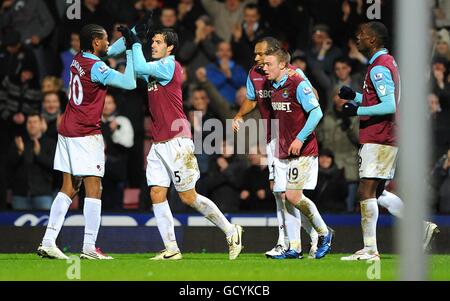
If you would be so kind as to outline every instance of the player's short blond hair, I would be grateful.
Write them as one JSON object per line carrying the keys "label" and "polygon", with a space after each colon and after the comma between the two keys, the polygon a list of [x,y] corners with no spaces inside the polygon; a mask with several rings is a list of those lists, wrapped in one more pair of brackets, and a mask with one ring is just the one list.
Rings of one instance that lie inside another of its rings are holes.
{"label": "player's short blond hair", "polygon": [[267,51],[266,55],[268,55],[275,56],[280,63],[285,63],[287,67],[290,62],[290,55],[285,49],[281,48],[278,49],[270,50]]}

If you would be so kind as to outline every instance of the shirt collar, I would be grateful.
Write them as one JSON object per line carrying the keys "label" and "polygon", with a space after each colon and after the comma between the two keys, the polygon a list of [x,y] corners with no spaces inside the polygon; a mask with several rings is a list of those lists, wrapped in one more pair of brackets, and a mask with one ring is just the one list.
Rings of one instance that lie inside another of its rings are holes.
{"label": "shirt collar", "polygon": [[93,54],[88,52],[82,52],[82,56],[86,58],[88,58],[96,60],[100,60],[100,58]]}
{"label": "shirt collar", "polygon": [[[253,31],[256,31],[257,30],[259,26],[259,22],[256,22],[253,26]],[[248,24],[245,22],[243,23],[243,27],[246,31],[248,27]]]}
{"label": "shirt collar", "polygon": [[371,64],[380,56],[384,54],[388,54],[388,50],[384,48],[380,50],[375,53],[369,61],[369,64]]}
{"label": "shirt collar", "polygon": [[282,86],[284,85],[288,78],[288,75],[286,74],[284,75],[283,75],[279,82],[275,82],[275,81],[272,82],[272,86],[277,89]]}

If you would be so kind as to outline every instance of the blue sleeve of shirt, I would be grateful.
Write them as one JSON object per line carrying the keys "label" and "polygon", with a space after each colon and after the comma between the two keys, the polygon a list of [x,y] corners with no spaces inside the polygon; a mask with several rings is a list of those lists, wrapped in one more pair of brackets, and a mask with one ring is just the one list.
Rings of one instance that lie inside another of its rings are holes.
{"label": "blue sleeve of shirt", "polygon": [[132,55],[130,49],[127,52],[127,63],[125,73],[121,73],[108,67],[103,61],[99,61],[95,63],[92,67],[91,72],[91,78],[92,82],[101,84],[107,86],[111,86],[124,89],[131,90],[136,88],[136,81],[133,63]]}
{"label": "blue sleeve of shirt", "polygon": [[246,85],[247,93],[246,95],[247,99],[254,101],[256,99],[255,90],[254,86],[251,80],[249,74],[247,77]]}
{"label": "blue sleeve of shirt", "polygon": [[152,62],[146,62],[145,58],[142,51],[142,45],[139,43],[135,43],[133,46],[133,57],[135,70],[138,75],[147,75],[151,76],[157,80],[163,86],[167,85],[172,79],[175,69],[175,61],[173,56],[166,57],[156,61]]}
{"label": "blue sleeve of shirt", "polygon": [[301,105],[305,111],[309,113],[309,115],[305,125],[297,136],[300,141],[304,142],[307,138],[314,130],[320,121],[323,116],[319,103],[313,91],[312,87],[310,83],[306,81],[302,81],[297,88],[296,93],[297,100]]}
{"label": "blue sleeve of shirt", "polygon": [[107,56],[110,57],[114,57],[119,55],[126,51],[125,40],[122,36],[121,38],[117,39],[112,45],[108,47]]}
{"label": "blue sleeve of shirt", "polygon": [[359,107],[356,115],[363,116],[367,116],[384,115],[391,114],[395,113],[396,109],[395,94],[395,85],[390,72],[386,67],[382,66],[375,66],[370,73],[370,78],[372,82],[378,96],[381,102],[377,105],[366,107]]}
{"label": "blue sleeve of shirt", "polygon": [[[122,37],[118,39],[110,46],[109,47],[107,53],[107,57],[114,57],[119,55],[126,51],[125,39]],[[131,31],[136,34],[135,27],[133,27]]]}
{"label": "blue sleeve of shirt", "polygon": [[308,137],[314,130],[317,126],[323,116],[320,106],[319,106],[310,111],[310,112],[307,120],[304,126],[297,136],[297,137],[300,141],[305,142]]}
{"label": "blue sleeve of shirt", "polygon": [[302,81],[298,86],[296,92],[296,96],[298,101],[303,108],[306,112],[310,112],[310,111],[320,105],[313,91],[313,89],[310,83],[306,81]]}
{"label": "blue sleeve of shirt", "polygon": [[361,104],[363,99],[363,95],[361,93],[357,92],[356,91],[356,96],[354,100],[357,104]]}
{"label": "blue sleeve of shirt", "polygon": [[309,80],[304,72],[299,68],[298,68],[296,69],[295,70],[296,74],[297,73],[306,81],[312,86]]}

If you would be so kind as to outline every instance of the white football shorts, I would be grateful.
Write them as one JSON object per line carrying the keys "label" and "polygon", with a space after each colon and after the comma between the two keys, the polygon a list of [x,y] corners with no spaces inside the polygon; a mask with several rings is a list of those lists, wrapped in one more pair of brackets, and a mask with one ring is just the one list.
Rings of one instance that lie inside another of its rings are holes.
{"label": "white football shorts", "polygon": [[146,174],[148,186],[155,186],[170,187],[171,180],[174,184],[175,188],[178,192],[186,191],[196,187],[195,185],[200,176],[200,174],[196,158],[194,154],[194,145],[191,138],[178,137],[165,142],[155,143],[153,144],[147,157],[147,165]]}
{"label": "white football shorts", "polygon": [[377,144],[363,144],[359,151],[359,174],[360,178],[370,178],[385,179],[389,180],[394,178],[397,158],[398,148],[394,146],[385,145]]}
{"label": "white football shorts", "polygon": [[314,190],[317,184],[318,174],[318,157],[308,156],[304,157],[300,157],[289,159],[279,160],[286,165],[286,169],[285,176],[287,179],[286,190]]}
{"label": "white football shorts", "polygon": [[59,134],[54,161],[54,169],[77,176],[92,176],[103,177],[105,168],[105,149],[103,136],[99,134],[82,137],[66,137]]}

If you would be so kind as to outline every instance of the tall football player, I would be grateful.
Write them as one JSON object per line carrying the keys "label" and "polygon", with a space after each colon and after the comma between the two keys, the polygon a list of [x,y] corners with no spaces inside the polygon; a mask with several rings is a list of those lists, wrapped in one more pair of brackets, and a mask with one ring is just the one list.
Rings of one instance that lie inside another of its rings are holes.
{"label": "tall football player", "polygon": [[90,259],[113,259],[103,254],[96,246],[96,242],[101,220],[101,180],[104,174],[105,159],[104,150],[104,143],[101,131],[101,117],[108,86],[131,90],[137,88],[131,49],[131,45],[127,45],[126,55],[127,63],[124,75],[112,69],[99,59],[107,54],[109,44],[106,30],[99,25],[89,24],[82,28],[80,35],[81,50],[73,59],[70,70],[69,102],[63,115],[58,131],[58,140],[54,163],[54,169],[63,171],[63,183],[60,191],[53,202],[46,231],[42,242],[37,251],[40,256],[47,258],[67,259],[68,257],[57,247],[55,242],[63,224],[68,209],[82,182],[83,182],[86,194],[84,201],[85,232],[81,258]]}

